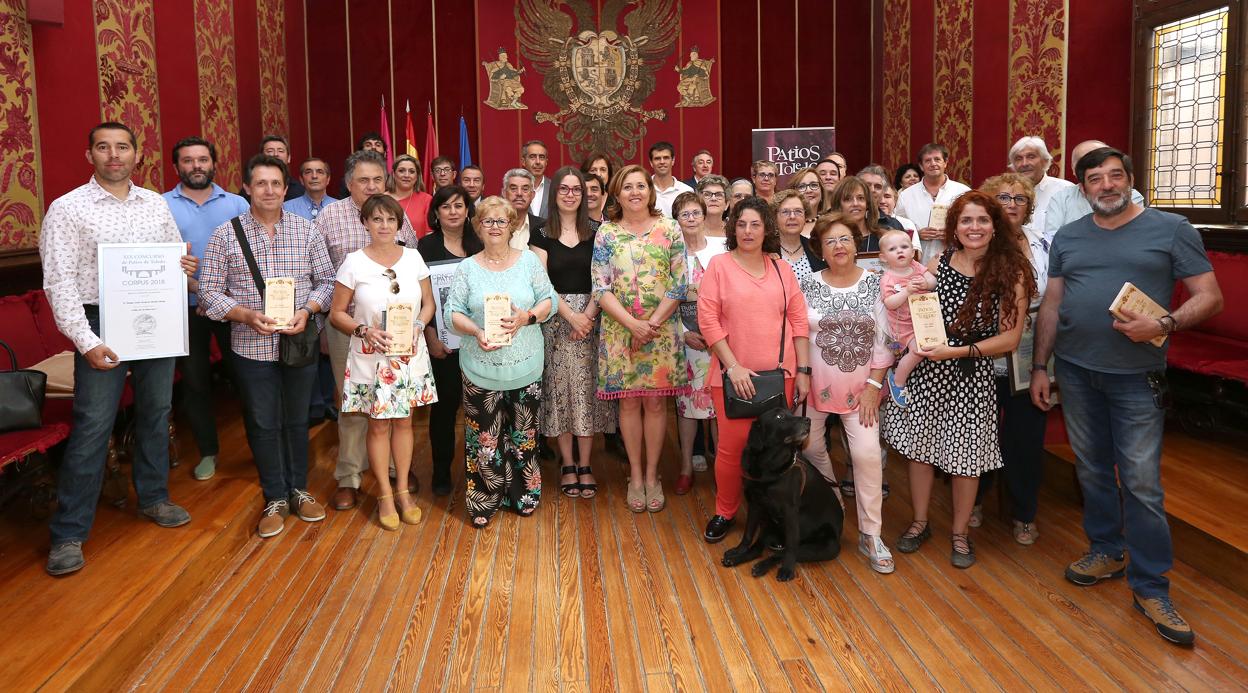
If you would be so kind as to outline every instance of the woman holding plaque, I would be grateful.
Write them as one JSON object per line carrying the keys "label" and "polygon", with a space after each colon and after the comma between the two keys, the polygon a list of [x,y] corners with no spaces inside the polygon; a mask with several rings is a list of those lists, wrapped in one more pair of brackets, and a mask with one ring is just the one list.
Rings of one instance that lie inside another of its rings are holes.
{"label": "woman holding plaque", "polygon": [[[530,239],[532,250],[541,260],[559,297],[557,314],[543,326],[545,354],[539,427],[542,435],[556,439],[562,461],[560,486],[563,493],[570,497],[593,498],[597,489],[590,462],[594,433],[615,430],[614,404],[596,398],[598,304],[592,295],[591,268],[595,233],[599,225],[589,220],[585,189],[588,180],[597,181],[597,177],[587,178],[573,167],[562,167],[550,180],[553,187],[546,212],[547,222],[542,232]],[[578,448],[579,458],[573,456],[573,440]]]}
{"label": "woman holding plaque", "polygon": [[[680,303],[681,333],[690,388],[690,393],[676,396],[676,405],[681,456],[681,466],[674,490],[679,496],[688,493],[692,489],[694,471],[705,471],[705,466],[694,467],[695,438],[703,421],[709,421],[712,435],[706,440],[714,440],[715,415],[708,378],[711,357],[700,331],[697,316],[698,287],[707,266],[712,258],[726,251],[726,246],[709,242],[703,230],[707,206],[697,193],[686,192],[679,195],[673,202],[672,209],[681,228],[686,249],[686,275],[688,279],[686,299]],[[722,209],[724,201],[722,193],[718,200]]]}
{"label": "woman holding plaque", "polygon": [[[998,358],[994,362],[998,400],[1001,409],[1000,430],[1003,468],[1001,473],[1010,497],[1013,524],[1012,533],[1016,543],[1031,546],[1039,537],[1036,521],[1039,489],[1042,482],[1046,412],[1034,406],[1026,389],[1016,393],[1012,388],[1007,358]],[[1023,231],[1023,226],[1029,223],[1035,206],[1034,188],[1029,178],[1018,173],[1007,173],[987,179],[980,187],[981,191],[995,198],[1002,206],[1011,225],[1015,240],[1031,263],[1036,283],[1037,293],[1032,303],[1032,308],[1038,305],[1047,287],[1048,253],[1043,240],[1030,238]],[[977,513],[982,519],[981,500],[995,473],[984,476],[981,482],[971,523],[974,527]],[[1025,329],[1019,349],[1030,353],[1035,332]],[[1019,367],[1030,368],[1032,357],[1026,356]]]}
{"label": "woman holding plaque", "polygon": [[689,392],[684,353],[678,332],[677,307],[686,297],[685,245],[674,221],[663,217],[656,207],[656,193],[648,175],[639,165],[629,165],[620,170],[610,182],[609,222],[598,229],[592,262],[593,292],[603,311],[599,344],[597,395],[600,400],[619,400],[619,419],[631,472],[625,501],[632,512],[658,512],[666,506],[658,474],[658,465],[664,442],[667,417],[666,397]]}
{"label": "woman holding plaque", "polygon": [[[951,563],[958,568],[968,568],[976,561],[968,529],[980,475],[1002,466],[997,423],[996,386],[991,357],[1007,353],[1017,348],[1031,299],[1035,294],[1034,273],[1017,240],[1016,232],[995,197],[973,190],[960,196],[951,206],[945,232],[947,250],[928,267],[936,275],[939,310],[932,316],[912,310],[915,336],[924,359],[908,378],[908,407],[887,406],[883,420],[884,438],[910,462],[909,472],[914,521],[896,543],[899,552],[914,553],[931,535],[928,512],[936,467],[952,476],[953,514]],[[927,350],[921,346],[929,336],[943,328],[948,340]]]}
{"label": "woman holding plaque", "polygon": [[485,527],[500,507],[508,507],[522,516],[529,516],[536,510],[541,494],[541,476],[536,454],[544,356],[544,341],[540,325],[553,315],[559,300],[539,259],[532,251],[510,248],[511,237],[521,222],[517,210],[499,196],[489,196],[478,205],[473,219],[484,248],[459,264],[443,308],[445,320],[462,339],[460,353],[464,395],[466,485],[465,504],[474,527]]}
{"label": "woman holding plaque", "polygon": [[812,273],[821,270],[825,265],[818,255],[813,251],[810,240],[803,235],[809,209],[807,202],[797,190],[785,189],[778,192],[772,200],[772,206],[779,234],[781,256],[789,265],[800,283],[811,277]]}
{"label": "woman holding plaque", "polygon": [[[369,244],[347,255],[339,269],[329,318],[334,328],[352,335],[347,356],[341,411],[368,415],[367,445],[369,464],[378,484],[378,521],[387,531],[400,529],[400,523],[417,524],[422,515],[407,487],[413,450],[411,417],[416,407],[431,404],[437,399],[423,327],[433,319],[434,304],[429,271],[418,251],[394,243],[405,212],[395,198],[379,194],[367,198],[359,215],[370,236]],[[398,489],[390,486],[388,468],[393,457]],[[354,304],[353,314],[346,312]]]}
{"label": "woman holding plaque", "polygon": [[741,397],[754,397],[753,377],[763,370],[784,369],[785,404],[806,399],[810,380],[807,310],[799,285],[789,265],[772,257],[780,250],[778,231],[769,204],[760,197],[747,197],[734,206],[728,222],[728,252],[711,259],[699,288],[698,322],[712,355],[708,376],[719,430],[715,468],[716,484],[716,510],[703,535],[707,543],[721,542],[734,520],[742,494],[741,458],[753,418],[728,418],[724,403],[725,378]]}
{"label": "woman holding plaque", "polygon": [[392,166],[392,175],[390,179],[390,194],[397,200],[412,226],[418,239],[428,234],[430,229],[427,220],[432,200],[432,196],[423,190],[419,164],[414,157],[406,154],[396,157]]}
{"label": "woman holding plaque", "polygon": [[[431,407],[428,425],[432,463],[432,492],[438,496],[449,495],[453,489],[451,467],[456,448],[456,424],[463,397],[463,385],[460,373],[458,341],[446,336],[455,346],[442,341],[443,332],[433,320],[424,328],[437,390],[437,400]],[[459,185],[442,187],[434,193],[428,218],[431,232],[419,240],[417,248],[427,265],[457,262],[482,250],[482,242],[468,223],[474,215],[474,208],[470,193]]]}
{"label": "woman holding plaque", "polygon": [[888,574],[896,568],[889,550],[882,540],[883,467],[877,422],[884,374],[894,359],[886,338],[887,325],[880,301],[881,277],[856,265],[857,234],[840,213],[832,212],[817,219],[810,241],[826,267],[800,285],[807,304],[812,371],[806,414],[812,423],[804,454],[831,484],[836,484],[826,445],[825,433],[829,418],[839,419],[843,430],[853,478],[859,530],[859,549],[875,572]]}

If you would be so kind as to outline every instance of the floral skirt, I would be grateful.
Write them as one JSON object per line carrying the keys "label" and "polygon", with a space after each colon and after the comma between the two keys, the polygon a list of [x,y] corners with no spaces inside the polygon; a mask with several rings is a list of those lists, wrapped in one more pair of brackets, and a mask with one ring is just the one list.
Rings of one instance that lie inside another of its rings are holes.
{"label": "floral skirt", "polygon": [[415,407],[428,405],[437,401],[436,385],[429,366],[427,351],[417,356],[396,356],[351,354],[344,375],[344,392],[340,411],[345,413],[358,412],[375,419],[400,419],[410,417]]}
{"label": "floral skirt", "polygon": [[522,516],[530,515],[537,507],[541,492],[541,474],[536,455],[537,421],[542,393],[540,381],[520,388],[502,391],[490,390],[475,385],[465,376],[463,380],[463,404],[465,423],[466,507],[471,518],[488,520],[502,507],[509,507]]}
{"label": "floral skirt", "polygon": [[[598,345],[598,331],[596,326],[586,337],[578,341],[571,339],[571,324],[557,314],[543,325],[545,351],[540,418],[540,427],[542,436],[557,436],[568,432],[576,436],[591,436],[599,432],[614,432],[616,425],[616,405],[615,401],[599,400],[596,396]],[[583,311],[590,298],[588,294],[561,294],[559,299],[576,312]]]}
{"label": "floral skirt", "polygon": [[677,415],[685,418],[702,420],[715,418],[715,414],[708,375],[711,359],[709,352],[697,350],[686,346],[685,351],[689,385],[691,389],[690,393],[676,396]]}

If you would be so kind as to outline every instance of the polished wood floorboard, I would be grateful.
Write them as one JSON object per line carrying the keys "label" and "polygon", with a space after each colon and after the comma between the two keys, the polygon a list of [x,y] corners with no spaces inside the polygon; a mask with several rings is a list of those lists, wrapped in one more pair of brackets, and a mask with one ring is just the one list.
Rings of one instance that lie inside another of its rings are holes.
{"label": "polished wood floorboard", "polygon": [[[377,526],[370,497],[357,509],[310,525],[291,518],[283,535],[266,541],[250,537],[216,580],[185,606],[180,620],[132,667],[125,688],[135,690],[564,690],[568,691],[973,689],[978,690],[1239,690],[1248,682],[1248,600],[1179,562],[1172,573],[1175,602],[1198,631],[1198,644],[1189,651],[1164,643],[1131,607],[1129,590],[1122,580],[1082,589],[1063,580],[1061,571],[1085,546],[1077,508],[1064,495],[1045,491],[1040,519],[1041,540],[1031,548],[1015,545],[1006,526],[992,516],[974,535],[979,562],[967,571],[948,564],[949,490],[937,490],[932,517],[935,537],[915,555],[897,555],[898,570],[888,577],[874,574],[856,550],[852,503],[841,557],[825,564],[799,566],[799,579],[788,584],[719,566],[720,555],[740,537],[736,528],[722,545],[707,546],[699,536],[714,507],[711,474],[699,475],[693,494],[669,497],[662,513],[633,515],[623,506],[625,468],[599,445],[594,454],[600,495],[589,501],[559,495],[557,468],[547,462],[542,507],[529,519],[502,512],[484,531],[469,527],[462,504],[462,480],[451,498],[431,497],[426,462],[421,466],[423,523],[391,534]],[[886,535],[890,545],[909,519],[904,466],[888,469],[894,495],[885,504]],[[313,491],[323,499],[332,491],[332,443],[320,447]],[[664,460],[668,489],[675,476],[674,459]]]}
{"label": "polished wood floorboard", "polygon": [[[1082,589],[1063,580],[1061,571],[1086,545],[1066,477],[1052,477],[1042,497],[1039,543],[1021,548],[991,511],[974,535],[979,563],[965,572],[948,565],[949,489],[938,486],[932,513],[934,538],[915,555],[898,555],[895,575],[877,576],[858,553],[852,500],[838,560],[799,567],[799,579],[785,584],[719,565],[720,555],[740,537],[736,528],[723,543],[708,547],[699,536],[714,507],[712,474],[700,474],[692,495],[669,494],[676,473],[674,439],[666,449],[667,510],[634,516],[623,506],[625,467],[599,445],[594,454],[600,495],[589,501],[559,495],[557,467],[546,462],[543,504],[531,519],[503,513],[484,531],[468,525],[462,503],[462,473],[454,496],[434,499],[428,489],[428,451],[419,446],[423,523],[392,534],[377,526],[370,496],[360,508],[310,524],[291,518],[283,535],[266,541],[254,537],[260,494],[236,406],[226,404],[222,421],[222,455],[216,479],[198,483],[189,478],[195,448],[183,432],[184,464],[171,472],[171,495],[194,515],[191,526],[165,531],[138,517],[132,500],[125,510],[101,505],[82,573],[59,580],[43,575],[47,525],[10,511],[0,521],[0,609],[7,627],[0,644],[3,690],[451,690],[678,691],[975,689],[980,690],[1243,690],[1248,679],[1248,598],[1181,561],[1171,573],[1175,603],[1197,630],[1197,645],[1188,651],[1165,643],[1132,607],[1124,580]],[[1202,512],[1230,527],[1243,517],[1243,455],[1233,448],[1168,434],[1166,450],[1202,467],[1194,482],[1167,466],[1168,504],[1202,506],[1191,494],[1206,491]],[[323,501],[332,493],[336,437],[332,423],[314,431],[312,489]],[[885,534],[891,545],[910,519],[904,466],[895,463],[887,470],[894,496],[885,502]]]}

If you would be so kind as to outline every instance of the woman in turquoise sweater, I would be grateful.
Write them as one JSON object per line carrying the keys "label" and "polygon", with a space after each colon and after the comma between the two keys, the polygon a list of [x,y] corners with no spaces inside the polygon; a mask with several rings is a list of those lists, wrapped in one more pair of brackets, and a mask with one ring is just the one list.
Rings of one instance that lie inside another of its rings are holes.
{"label": "woman in turquoise sweater", "polygon": [[[541,476],[536,454],[545,342],[539,325],[556,311],[558,298],[538,257],[530,251],[510,248],[511,237],[520,220],[517,211],[502,198],[491,196],[477,205],[473,222],[485,248],[460,263],[443,308],[446,320],[461,337],[460,363],[464,384],[466,484],[465,504],[475,527],[485,527],[500,507],[509,507],[522,516],[530,516],[540,502]],[[509,298],[511,315],[487,331],[485,297],[503,293]]]}

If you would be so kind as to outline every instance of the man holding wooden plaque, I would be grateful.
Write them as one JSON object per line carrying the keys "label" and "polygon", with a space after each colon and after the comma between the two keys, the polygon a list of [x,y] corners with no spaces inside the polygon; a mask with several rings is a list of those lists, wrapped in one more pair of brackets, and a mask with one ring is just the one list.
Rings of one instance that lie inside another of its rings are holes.
{"label": "man holding wooden plaque", "polygon": [[[1152,621],[1161,637],[1184,646],[1194,642],[1194,632],[1173,607],[1165,574],[1172,567],[1173,555],[1161,488],[1160,458],[1167,393],[1165,378],[1166,335],[1193,326],[1220,311],[1223,299],[1199,234],[1182,216],[1142,207],[1131,200],[1133,180],[1131,159],[1119,151],[1105,146],[1081,157],[1076,172],[1093,213],[1061,228],[1050,249],[1049,282],[1038,316],[1031,393],[1035,406],[1048,410],[1052,405],[1046,364],[1054,350],[1066,429],[1078,460],[1076,468],[1084,499],[1084,527],[1090,542],[1089,552],[1066,569],[1067,580],[1085,586],[1126,574],[1134,597],[1134,607]],[[1175,280],[1181,280],[1191,296],[1178,310],[1158,316],[1138,312],[1142,305],[1170,306]]]}

